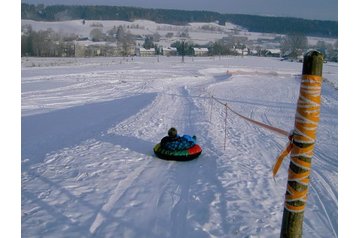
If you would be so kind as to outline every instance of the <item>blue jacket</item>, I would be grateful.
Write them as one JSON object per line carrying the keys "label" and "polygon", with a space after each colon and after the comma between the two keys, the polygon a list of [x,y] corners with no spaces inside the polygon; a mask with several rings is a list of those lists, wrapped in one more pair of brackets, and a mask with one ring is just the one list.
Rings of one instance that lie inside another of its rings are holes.
{"label": "blue jacket", "polygon": [[181,137],[177,135],[176,137],[171,137],[167,136],[162,139],[161,142],[161,147],[163,147],[165,149],[172,151],[176,151],[185,150],[190,148],[196,144],[196,140],[195,136],[193,137],[192,137],[188,135],[184,135]]}

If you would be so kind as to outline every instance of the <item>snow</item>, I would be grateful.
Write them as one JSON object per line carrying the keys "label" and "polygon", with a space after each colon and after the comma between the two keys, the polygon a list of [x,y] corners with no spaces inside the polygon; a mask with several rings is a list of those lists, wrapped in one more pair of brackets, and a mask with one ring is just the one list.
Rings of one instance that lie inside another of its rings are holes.
{"label": "snow", "polygon": [[[275,180],[271,177],[271,169],[275,159],[287,143],[287,138],[249,123],[232,113],[228,113],[226,143],[224,151],[225,107],[211,100],[212,95],[226,103],[237,112],[258,121],[289,131],[293,126],[302,68],[302,63],[280,61],[276,58],[240,57],[185,57],[185,62],[181,63],[181,57],[99,58],[22,58],[21,69],[22,152],[21,227],[23,237],[256,237],[279,237],[287,178],[288,157]],[[303,237],[338,237],[338,68],[336,63],[325,63],[323,77],[321,115],[312,167],[311,181],[303,228]],[[198,159],[187,162],[164,161],[155,157],[152,149],[166,133],[171,126],[175,126],[180,134],[195,134],[204,152]],[[227,70],[237,72],[231,76],[226,74]]]}

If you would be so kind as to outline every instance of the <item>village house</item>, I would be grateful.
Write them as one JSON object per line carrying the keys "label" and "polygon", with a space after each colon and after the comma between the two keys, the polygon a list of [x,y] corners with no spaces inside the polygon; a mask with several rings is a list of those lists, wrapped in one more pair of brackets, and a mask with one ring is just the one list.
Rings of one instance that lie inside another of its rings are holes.
{"label": "village house", "polygon": [[193,48],[194,52],[194,56],[207,56],[209,51],[208,48]]}
{"label": "village house", "polygon": [[138,56],[155,56],[155,48],[146,49],[141,47],[142,48],[136,48],[135,55]]}
{"label": "village house", "polygon": [[239,55],[245,56],[249,54],[249,49],[247,48],[241,49],[237,48],[236,50],[235,48],[235,52]]}
{"label": "village house", "polygon": [[76,41],[75,44],[75,57],[84,57],[103,56],[118,56],[122,55],[120,50],[115,43],[94,42],[88,40],[86,41]]}
{"label": "village house", "polygon": [[265,52],[265,56],[272,57],[281,57],[281,50],[279,49],[266,49]]}
{"label": "village house", "polygon": [[177,55],[177,48],[173,47],[165,47],[167,48],[163,48],[162,51],[163,55],[166,56],[173,56]]}

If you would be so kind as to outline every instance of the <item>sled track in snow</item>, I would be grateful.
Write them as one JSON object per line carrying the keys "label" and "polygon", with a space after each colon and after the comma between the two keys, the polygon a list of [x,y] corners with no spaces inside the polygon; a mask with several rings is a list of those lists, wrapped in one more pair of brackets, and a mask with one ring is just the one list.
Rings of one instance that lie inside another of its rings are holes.
{"label": "sled track in snow", "polygon": [[[131,188],[147,187],[144,184],[149,183],[150,175],[155,174],[161,178],[157,181],[151,181],[149,186],[159,188],[156,194],[147,193],[138,196],[146,196],[150,198],[147,205],[137,204],[136,210],[157,210],[164,213],[141,221],[145,223],[151,222],[154,229],[153,236],[162,229],[163,225],[158,223],[165,217],[170,228],[170,237],[197,236],[193,234],[207,233],[211,231],[204,231],[202,227],[210,227],[217,219],[225,220],[225,207],[223,202],[219,202],[220,196],[224,190],[221,188],[211,187],[215,184],[220,184],[217,179],[215,170],[217,154],[211,150],[212,146],[205,142],[208,133],[203,125],[203,117],[205,120],[205,112],[198,108],[186,88],[183,87],[165,94],[159,93],[151,105],[142,110],[135,115],[111,129],[107,132],[114,135],[129,136],[139,136],[147,140],[159,140],[170,126],[175,125],[179,131],[184,133],[197,132],[199,143],[206,144],[207,150],[196,160],[184,163],[163,161],[155,158],[150,158],[143,164],[130,174],[129,178],[119,181],[117,186],[102,207],[90,229],[91,233],[102,234],[108,225],[103,214],[109,213],[113,215],[117,213],[124,214],[129,213],[132,208],[119,212],[122,197],[129,196]],[[211,214],[217,214],[217,212],[207,213],[211,209],[220,209],[219,214],[223,214],[223,218],[210,218]],[[196,208],[198,201],[205,215],[193,213]],[[167,170],[161,171],[153,164],[158,165],[168,164]],[[157,138],[146,138],[148,134],[153,136],[153,129]],[[128,228],[116,229],[121,234]],[[217,204],[215,208],[210,208],[213,203]],[[122,214],[118,220],[125,220]],[[182,234],[185,230],[189,234]]]}
{"label": "sled track in snow", "polygon": [[142,165],[136,168],[136,170],[130,173],[130,176],[128,176],[124,179],[119,181],[116,187],[110,196],[108,200],[102,207],[89,229],[90,233],[94,234],[99,226],[105,221],[106,214],[110,213],[114,206],[119,200],[125,192],[127,192],[129,188],[135,181],[143,172],[146,168],[149,162],[150,161],[145,161],[147,162],[142,163]]}

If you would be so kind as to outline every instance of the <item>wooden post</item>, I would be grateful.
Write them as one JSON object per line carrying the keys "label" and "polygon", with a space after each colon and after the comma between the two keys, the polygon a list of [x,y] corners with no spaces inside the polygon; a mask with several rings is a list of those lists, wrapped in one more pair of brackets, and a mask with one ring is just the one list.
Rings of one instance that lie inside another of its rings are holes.
{"label": "wooden post", "polygon": [[292,146],[288,176],[287,188],[285,198],[285,203],[282,221],[281,232],[280,238],[301,238],[304,216],[304,210],[307,199],[311,162],[319,119],[322,76],[323,57],[321,53],[317,51],[310,51],[305,55],[303,65],[302,76],[299,100],[298,98],[295,120],[295,127],[292,138]]}

